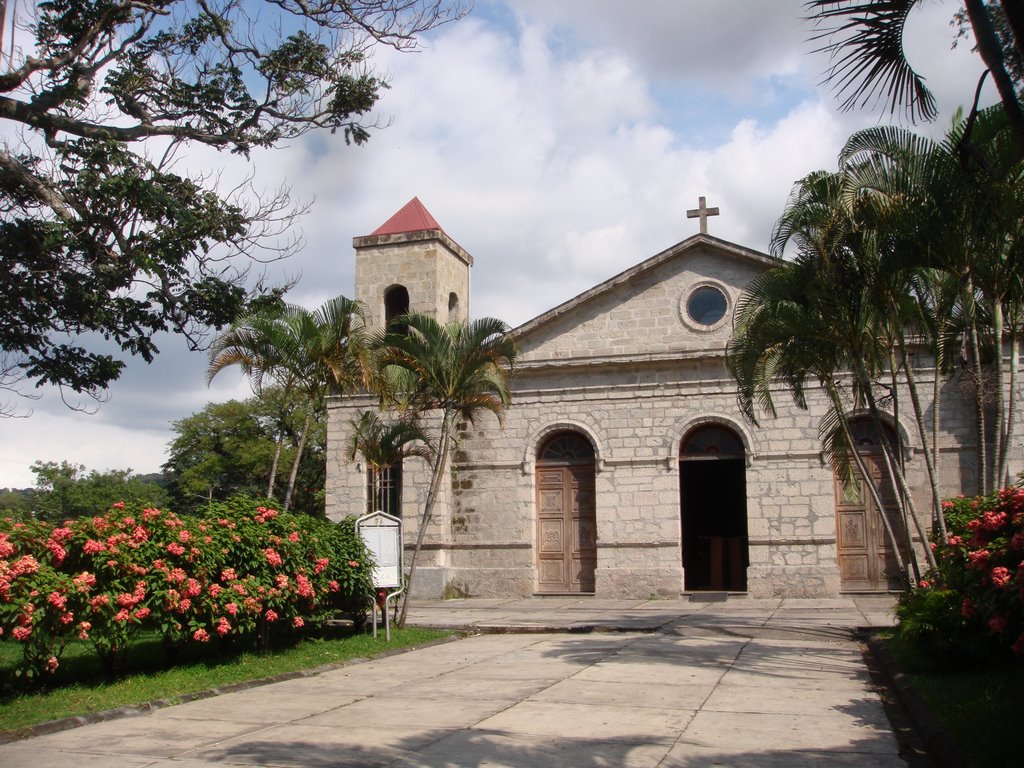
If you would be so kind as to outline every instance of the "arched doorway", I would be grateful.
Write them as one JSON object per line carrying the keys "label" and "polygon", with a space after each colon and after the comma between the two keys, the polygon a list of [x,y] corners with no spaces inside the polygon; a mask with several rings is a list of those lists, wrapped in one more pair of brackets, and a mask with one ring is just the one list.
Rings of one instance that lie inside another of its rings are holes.
{"label": "arched doorway", "polygon": [[[835,471],[837,556],[840,573],[840,589],[845,592],[882,592],[902,588],[900,558],[890,539],[895,537],[902,552],[906,547],[906,528],[899,514],[894,491],[889,480],[878,432],[869,419],[858,419],[850,422],[851,435],[867,470],[868,479],[855,466],[853,482],[844,482]],[[869,481],[877,489],[882,505],[880,509],[868,487]],[[900,445],[892,431],[887,429],[889,445]],[[886,529],[886,519],[891,527],[892,538]]]}
{"label": "arched doorway", "polygon": [[743,444],[734,432],[720,425],[705,425],[692,430],[682,441],[680,452],[680,473],[682,552],[685,591],[746,591],[746,570],[749,563],[747,532],[745,465]]}
{"label": "arched doorway", "polygon": [[539,448],[536,461],[537,518],[536,561],[538,594],[593,593],[595,588],[596,554],[596,513],[594,488],[595,456],[593,446],[587,438],[576,432],[560,432],[546,440]]}

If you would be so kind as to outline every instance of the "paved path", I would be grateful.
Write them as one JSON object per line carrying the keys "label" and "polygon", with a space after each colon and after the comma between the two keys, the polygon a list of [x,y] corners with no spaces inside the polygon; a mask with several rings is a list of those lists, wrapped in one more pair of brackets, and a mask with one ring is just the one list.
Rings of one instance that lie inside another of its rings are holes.
{"label": "paved path", "polygon": [[[0,764],[6,768],[68,766],[208,768],[212,765],[316,766],[680,766],[893,768],[906,765],[848,630],[866,623],[891,623],[886,607],[875,600],[865,607],[852,601],[732,601],[715,604],[530,600],[421,603],[412,612],[416,622],[451,626],[473,624],[507,632],[481,635],[321,673],[0,746]],[[539,633],[551,626],[574,632]]]}

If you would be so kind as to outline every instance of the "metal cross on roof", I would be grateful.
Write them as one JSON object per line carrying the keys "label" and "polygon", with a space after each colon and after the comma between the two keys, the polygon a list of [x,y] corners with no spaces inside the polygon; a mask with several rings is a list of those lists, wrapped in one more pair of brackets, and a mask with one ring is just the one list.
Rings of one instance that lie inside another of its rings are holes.
{"label": "metal cross on roof", "polygon": [[700,234],[708,234],[707,221],[708,216],[715,216],[719,215],[719,207],[708,208],[706,205],[706,198],[703,196],[699,196],[699,208],[688,210],[686,214],[688,218],[700,218]]}

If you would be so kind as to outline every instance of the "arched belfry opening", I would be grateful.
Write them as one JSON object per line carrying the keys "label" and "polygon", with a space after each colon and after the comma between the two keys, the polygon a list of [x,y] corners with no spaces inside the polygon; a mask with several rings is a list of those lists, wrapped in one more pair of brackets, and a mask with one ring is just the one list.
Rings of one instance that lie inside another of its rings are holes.
{"label": "arched belfry opening", "polygon": [[684,589],[688,591],[746,591],[746,569],[749,564],[746,498],[746,467],[744,446],[737,434],[727,427],[717,424],[705,424],[690,431],[683,439],[680,449],[680,500]]}
{"label": "arched belfry opening", "polygon": [[[867,473],[867,478],[855,465],[852,479],[844,480],[838,471],[834,472],[836,497],[837,556],[840,573],[840,590],[846,592],[882,592],[901,589],[905,586],[900,576],[900,560],[907,561],[907,528],[899,514],[895,492],[886,469],[881,436],[869,418],[857,418],[849,422],[851,436]],[[885,439],[899,450],[900,442],[896,434],[886,425]],[[878,497],[870,491],[873,485]]]}
{"label": "arched belfry opening", "polygon": [[593,593],[595,589],[596,550],[595,451],[588,438],[579,432],[563,431],[552,435],[539,446],[536,461],[536,561],[538,593],[551,594]]}
{"label": "arched belfry opening", "polygon": [[409,310],[410,303],[408,290],[402,285],[394,285],[387,289],[384,294],[385,312],[385,323],[389,323],[396,316],[407,313]]}
{"label": "arched belfry opening", "polygon": [[386,290],[384,294],[385,318],[385,326],[389,325],[394,318],[409,312],[410,306],[410,302],[409,293],[406,287],[402,285],[393,285]]}

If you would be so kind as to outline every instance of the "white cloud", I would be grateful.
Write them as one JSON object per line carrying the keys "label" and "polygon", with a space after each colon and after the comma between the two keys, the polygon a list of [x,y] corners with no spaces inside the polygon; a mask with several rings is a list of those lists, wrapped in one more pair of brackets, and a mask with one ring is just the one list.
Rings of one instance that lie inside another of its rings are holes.
{"label": "white cloud", "polygon": [[[800,21],[802,0],[766,3],[762,0],[654,0],[628,7],[610,0],[477,0],[482,13],[434,32],[418,55],[378,51],[374,64],[393,78],[379,105],[380,120],[391,123],[362,147],[346,146],[339,136],[312,135],[285,148],[254,153],[249,161],[196,146],[181,160],[184,168],[221,168],[225,187],[252,176],[256,187],[271,191],[287,181],[300,201],[316,200],[301,225],[307,248],[289,263],[267,266],[275,277],[303,275],[289,299],[310,307],[354,289],[351,238],[371,231],[417,194],[450,235],[474,255],[472,312],[519,324],[698,231],[684,215],[703,194],[722,214],[709,222],[710,233],[762,251],[794,181],[817,168],[834,168],[839,147],[852,130],[886,119],[873,112],[837,114],[831,95],[813,87],[826,62],[808,54],[810,29]],[[135,360],[96,416],[69,413],[52,395],[37,405],[32,419],[0,421],[0,487],[32,484],[28,467],[34,459],[76,461],[97,469],[131,467],[140,472],[156,471],[163,462],[169,422],[199,410],[207,401],[248,396],[246,382],[226,371],[209,391],[204,384],[206,355],[186,352],[180,339],[166,339],[152,366]],[[970,101],[981,64],[965,45],[951,54],[948,21],[957,2],[926,2],[913,18],[905,43],[947,113],[929,131],[942,133],[952,106]]]}

